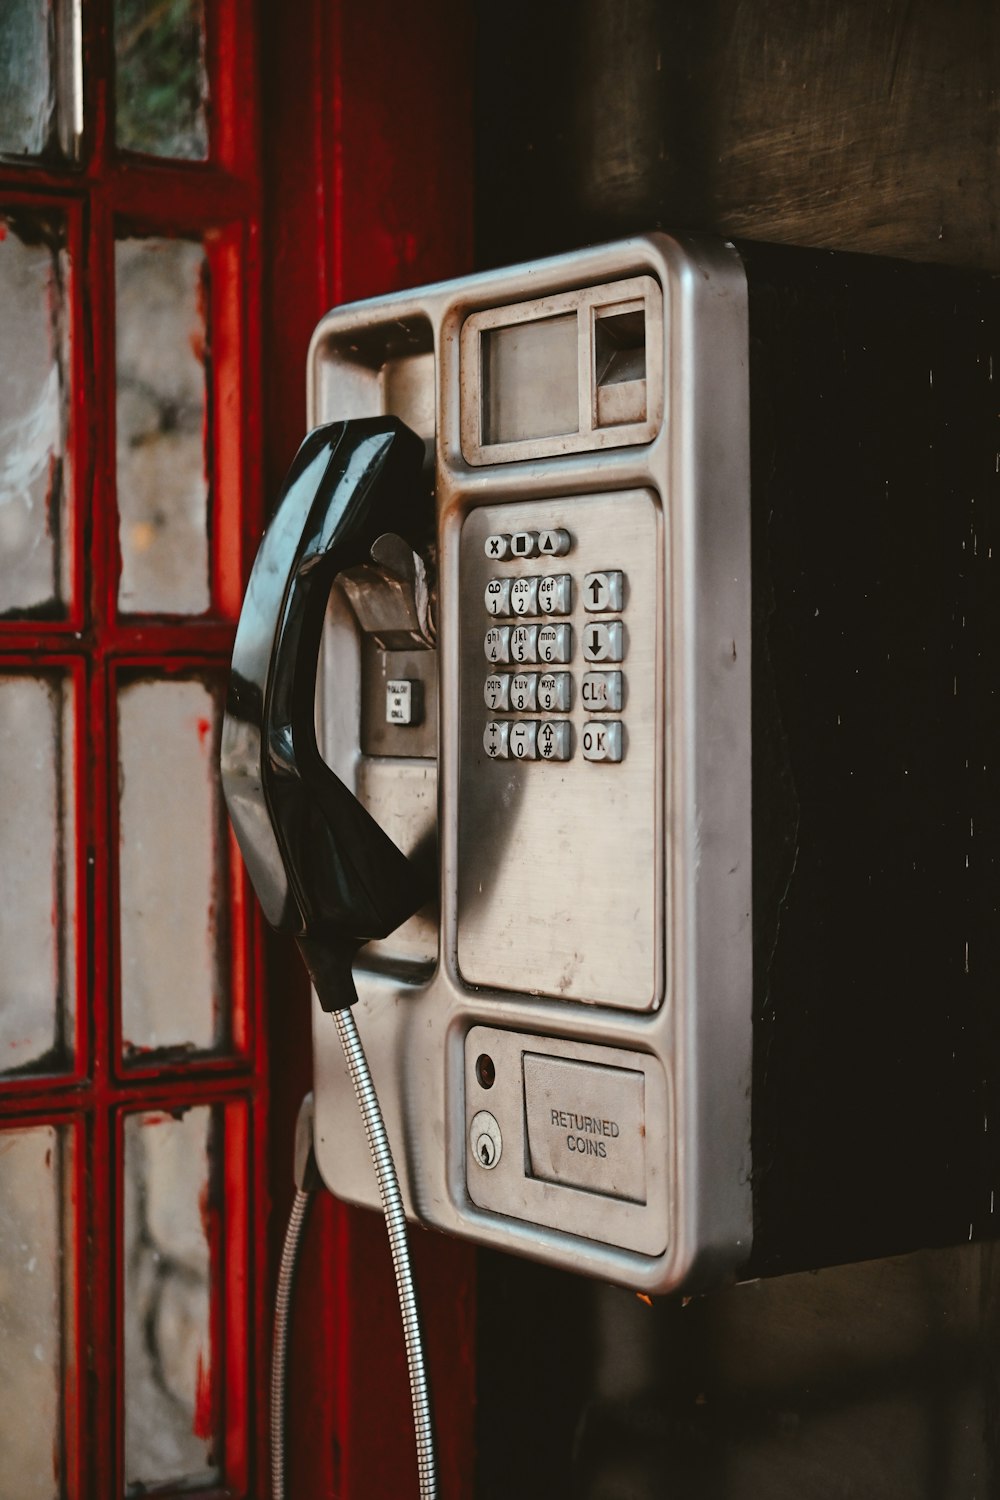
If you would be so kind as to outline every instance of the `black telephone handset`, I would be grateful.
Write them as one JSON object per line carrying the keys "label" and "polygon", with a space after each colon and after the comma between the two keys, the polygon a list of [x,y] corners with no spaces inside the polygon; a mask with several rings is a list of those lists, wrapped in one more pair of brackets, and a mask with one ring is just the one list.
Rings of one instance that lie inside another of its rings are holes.
{"label": "black telephone handset", "polygon": [[222,781],[228,808],[250,876],[270,924],[296,936],[323,1008],[337,1011],[357,999],[350,968],[356,951],[368,941],[388,935],[422,905],[428,894],[417,870],[321,758],[315,731],[316,674],[326,606],[335,575],[368,559],[373,542],[386,530],[406,533],[423,459],[423,443],[407,426],[392,417],[337,422],[312,431],[299,449],[253,567],[237,631],[222,737]]}

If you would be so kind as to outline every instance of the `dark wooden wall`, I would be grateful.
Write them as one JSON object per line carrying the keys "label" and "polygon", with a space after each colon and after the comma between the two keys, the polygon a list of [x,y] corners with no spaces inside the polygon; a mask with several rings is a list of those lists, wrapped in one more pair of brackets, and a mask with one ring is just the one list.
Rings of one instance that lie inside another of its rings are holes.
{"label": "dark wooden wall", "polygon": [[657,225],[819,247],[842,248],[1000,271],[1000,6],[990,0],[638,0],[512,0],[480,8],[478,225],[481,263],[501,263]]}
{"label": "dark wooden wall", "polygon": [[[507,263],[659,226],[1000,271],[1000,3],[983,0],[510,0],[502,6],[481,2],[478,15],[477,114],[477,261],[482,266]],[[991,1500],[1000,1494],[1000,1250],[967,1245],[740,1286],[691,1303],[644,1307],[625,1292],[597,1288],[497,1256],[480,1257],[479,1468],[477,1499],[696,1500]]]}

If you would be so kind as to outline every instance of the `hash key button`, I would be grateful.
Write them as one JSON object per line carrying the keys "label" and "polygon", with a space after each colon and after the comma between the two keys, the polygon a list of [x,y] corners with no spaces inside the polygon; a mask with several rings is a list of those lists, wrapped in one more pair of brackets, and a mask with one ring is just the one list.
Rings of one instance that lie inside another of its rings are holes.
{"label": "hash key button", "polygon": [[584,659],[589,662],[619,662],[623,659],[624,649],[623,626],[621,621],[612,621],[605,623],[589,623],[584,626],[582,633]]}
{"label": "hash key button", "polygon": [[567,761],[570,757],[570,744],[571,726],[566,720],[544,721],[539,728],[537,738],[538,759],[558,761]]}
{"label": "hash key button", "polygon": [[622,758],[622,726],[620,721],[606,721],[602,722],[589,722],[584,725],[581,739],[584,759],[593,762],[620,762]]}

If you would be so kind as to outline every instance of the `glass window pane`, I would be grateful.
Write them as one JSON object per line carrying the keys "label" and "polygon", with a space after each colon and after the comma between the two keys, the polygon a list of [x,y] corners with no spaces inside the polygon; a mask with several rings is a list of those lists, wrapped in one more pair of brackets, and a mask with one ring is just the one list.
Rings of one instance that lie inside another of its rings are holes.
{"label": "glass window pane", "polygon": [[121,240],[116,247],[117,391],[117,464],[121,562],[119,606],[125,612],[198,614],[209,607],[208,484],[205,446],[207,333],[206,309],[207,267],[201,246],[183,240]]}
{"label": "glass window pane", "polygon": [[0,675],[0,1073],[47,1071],[66,1066],[72,1054],[74,1029],[75,845],[73,694],[68,679]]}
{"label": "glass window pane", "polygon": [[208,153],[205,104],[207,89],[204,61],[204,20],[201,0],[115,0],[116,102],[116,136],[119,147],[158,156],[202,160]]}
{"label": "glass window pane", "polygon": [[54,218],[17,211],[0,216],[0,434],[0,614],[61,615],[68,590],[68,555],[66,525],[68,392],[66,334],[67,257],[60,223]]}
{"label": "glass window pane", "polygon": [[125,1468],[129,1490],[173,1481],[214,1479],[218,1472],[214,1445],[216,1408],[211,1336],[212,1252],[208,1204],[215,1189],[212,1109],[201,1105],[175,1117],[155,1112],[125,1118],[124,1254]]}
{"label": "glass window pane", "polygon": [[55,122],[56,90],[54,71],[54,18],[51,0],[4,0],[0,28],[0,152],[7,155],[42,155],[49,148]]}
{"label": "glass window pane", "polygon": [[0,1427],[0,1500],[62,1500],[64,1467],[62,1406],[63,1368],[72,1351],[64,1352],[64,1329],[72,1327],[70,1269],[74,1258],[64,1238],[72,1234],[68,1168],[69,1142],[64,1132],[49,1125],[0,1131]]}
{"label": "glass window pane", "polygon": [[122,1031],[126,1053],[209,1049],[225,1041],[223,922],[225,910],[223,825],[217,773],[219,749],[219,705],[217,692],[199,680],[138,680],[123,686],[119,694],[121,971]]}

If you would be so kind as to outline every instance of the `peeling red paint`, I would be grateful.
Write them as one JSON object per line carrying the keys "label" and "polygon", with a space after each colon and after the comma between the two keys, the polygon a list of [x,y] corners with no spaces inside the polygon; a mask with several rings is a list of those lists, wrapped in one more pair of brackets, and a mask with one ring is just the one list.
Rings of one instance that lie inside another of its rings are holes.
{"label": "peeling red paint", "polygon": [[212,723],[207,717],[199,717],[196,725],[200,743],[203,748],[204,748],[211,734],[212,728]]}

